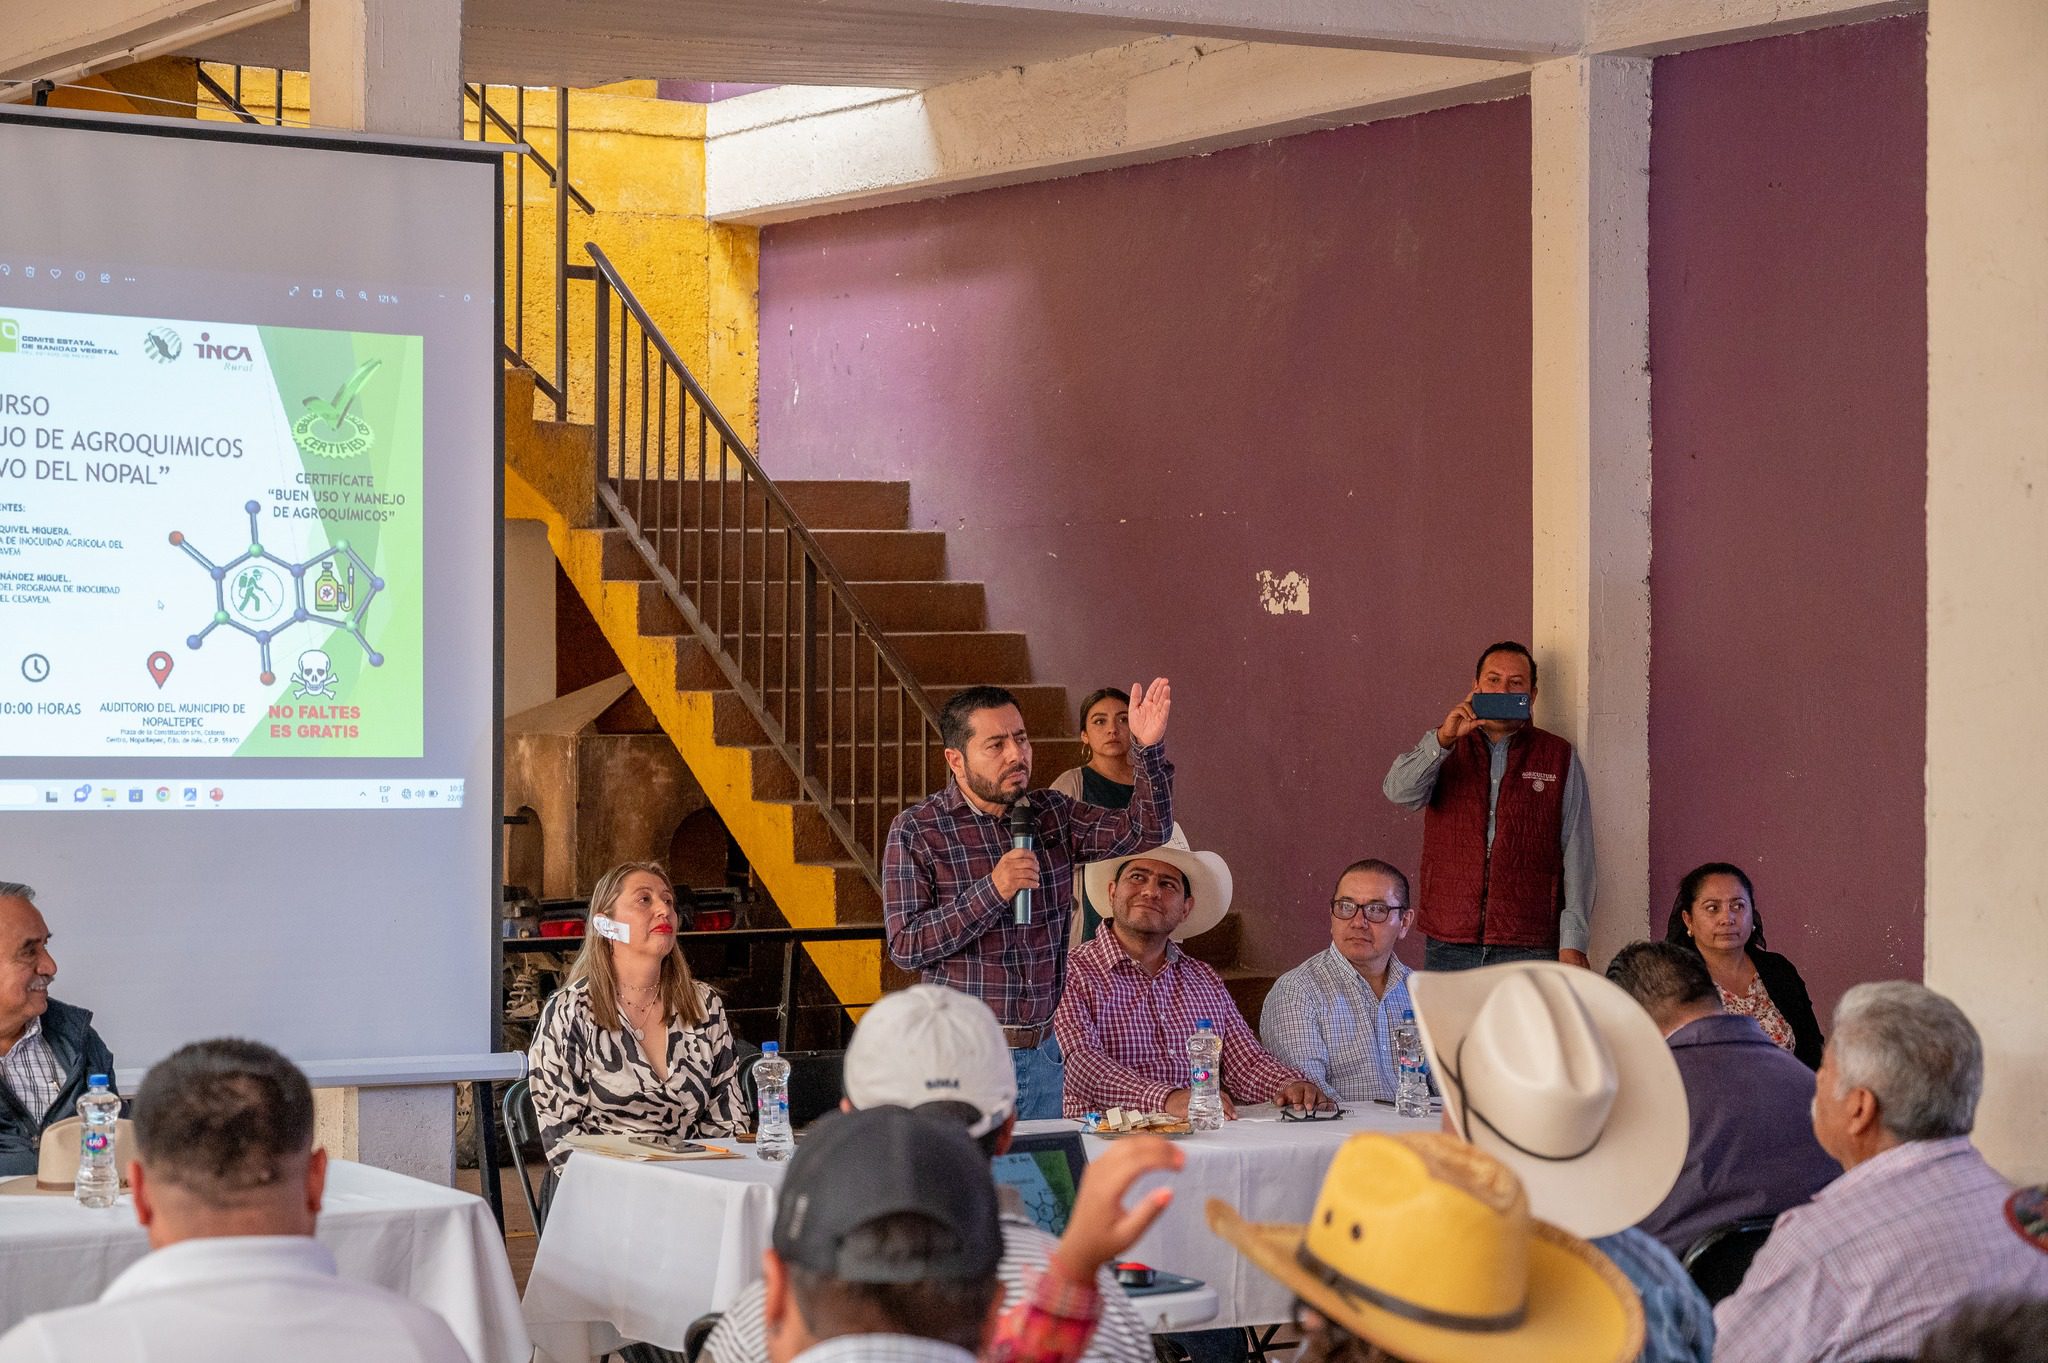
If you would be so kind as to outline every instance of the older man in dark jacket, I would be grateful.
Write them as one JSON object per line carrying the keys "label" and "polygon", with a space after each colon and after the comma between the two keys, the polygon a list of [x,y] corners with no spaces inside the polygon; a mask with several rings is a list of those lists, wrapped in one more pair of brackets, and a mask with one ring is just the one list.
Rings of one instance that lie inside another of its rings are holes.
{"label": "older man in dark jacket", "polygon": [[48,989],[58,970],[49,950],[50,930],[34,903],[34,890],[23,884],[0,881],[0,1176],[31,1174],[37,1170],[40,1135],[46,1126],[72,1115],[91,1074],[106,1074],[111,1085],[115,1077],[110,1051],[90,1025],[90,1012],[52,999]]}

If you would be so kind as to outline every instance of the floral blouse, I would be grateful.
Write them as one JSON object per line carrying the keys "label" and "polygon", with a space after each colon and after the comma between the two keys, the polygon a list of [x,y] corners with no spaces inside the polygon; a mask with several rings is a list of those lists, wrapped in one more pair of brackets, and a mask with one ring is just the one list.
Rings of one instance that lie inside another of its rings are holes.
{"label": "floral blouse", "polygon": [[737,1048],[717,994],[701,982],[695,984],[707,1017],[695,1028],[672,1021],[666,1036],[668,1077],[658,1079],[631,1031],[600,1028],[590,1010],[587,983],[579,982],[559,990],[543,1007],[529,1052],[529,1082],[546,1157],[559,1169],[571,1152],[562,1140],[573,1133],[668,1135],[695,1138],[733,1135],[748,1130],[744,1100],[739,1086]]}
{"label": "floral blouse", "polygon": [[1795,1050],[1795,1039],[1792,1029],[1768,993],[1761,976],[1753,977],[1747,992],[1739,996],[1715,984],[1724,1008],[1727,1012],[1754,1018],[1771,1041],[1789,1053]]}

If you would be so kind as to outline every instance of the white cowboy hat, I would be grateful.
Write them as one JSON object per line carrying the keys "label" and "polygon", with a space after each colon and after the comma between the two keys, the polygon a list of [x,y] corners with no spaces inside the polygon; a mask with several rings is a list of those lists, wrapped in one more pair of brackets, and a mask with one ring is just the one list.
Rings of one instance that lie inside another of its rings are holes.
{"label": "white cowboy hat", "polygon": [[1185,921],[1170,935],[1177,941],[1197,936],[1216,926],[1230,909],[1233,881],[1228,865],[1216,852],[1192,851],[1180,826],[1176,822],[1165,845],[1091,863],[1084,868],[1084,881],[1088,897],[1105,919],[1113,919],[1110,885],[1121,868],[1134,859],[1156,860],[1175,866],[1185,876],[1192,905]]}
{"label": "white cowboy hat", "polygon": [[1536,960],[1463,971],[1420,971],[1408,983],[1427,1054],[1453,1127],[1473,1144],[1515,1170],[1527,1190],[1532,1215],[1591,1240],[1634,1225],[1664,1201],[1682,1167],[1689,1141],[1688,1106],[1679,1071],[1657,1026],[1628,993],[1589,969]]}

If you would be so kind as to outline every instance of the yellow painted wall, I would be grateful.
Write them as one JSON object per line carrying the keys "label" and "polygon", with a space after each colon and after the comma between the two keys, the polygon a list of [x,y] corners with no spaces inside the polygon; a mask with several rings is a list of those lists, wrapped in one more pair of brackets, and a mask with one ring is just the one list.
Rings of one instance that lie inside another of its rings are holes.
{"label": "yellow painted wall", "polygon": [[[708,223],[704,216],[704,107],[656,98],[652,80],[570,92],[568,181],[593,204],[594,213],[569,206],[569,260],[588,264],[584,243],[594,241],[609,257],[688,367],[738,432],[751,443],[756,433],[758,231]],[[528,157],[506,161],[507,334],[539,374],[553,380],[555,203],[550,179]],[[592,394],[592,285],[572,280],[569,289],[570,416],[588,421]],[[553,90],[530,90],[525,93],[525,138],[551,164],[560,165]],[[266,121],[275,112],[275,85],[270,71],[249,69],[243,73],[242,103]],[[307,81],[302,73],[285,73],[283,112],[288,125],[308,120]],[[489,106],[517,128],[521,92],[492,86]],[[465,100],[465,137],[478,138],[478,112]],[[208,71],[225,86],[230,84],[229,68],[209,65]],[[510,140],[495,124],[487,124],[486,141]],[[222,120],[232,116],[215,106],[200,116]],[[518,269],[520,225],[524,228],[524,269]],[[511,319],[516,310],[524,319],[515,336]],[[543,398],[542,415],[554,415]]]}
{"label": "yellow painted wall", "polygon": [[189,59],[167,57],[120,68],[78,81],[52,92],[48,103],[52,107],[165,117],[194,117],[197,98],[196,62]]}

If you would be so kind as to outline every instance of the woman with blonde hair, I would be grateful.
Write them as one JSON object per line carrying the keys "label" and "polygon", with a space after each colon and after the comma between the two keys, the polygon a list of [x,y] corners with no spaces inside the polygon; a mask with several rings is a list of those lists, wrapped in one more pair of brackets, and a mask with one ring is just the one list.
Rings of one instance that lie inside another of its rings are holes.
{"label": "woman with blonde hair", "polygon": [[593,889],[585,938],[564,986],[543,1007],[529,1052],[529,1082],[546,1157],[558,1170],[571,1153],[564,1138],[577,1133],[700,1138],[732,1135],[747,1128],[735,1042],[717,994],[693,977],[677,941],[678,918],[674,886],[659,862],[629,862],[609,870]]}

